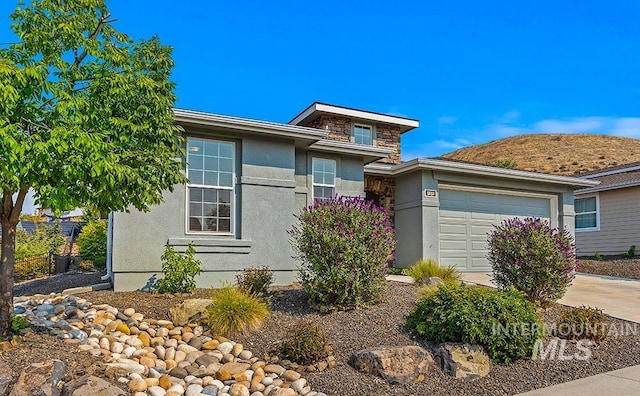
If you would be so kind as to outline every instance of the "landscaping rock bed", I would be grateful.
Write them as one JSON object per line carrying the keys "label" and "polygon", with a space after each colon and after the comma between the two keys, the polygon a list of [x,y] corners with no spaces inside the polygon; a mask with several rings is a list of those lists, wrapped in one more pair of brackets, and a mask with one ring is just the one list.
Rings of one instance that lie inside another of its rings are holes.
{"label": "landscaping rock bed", "polygon": [[580,259],[578,272],[602,275],[626,278],[635,279],[640,279],[640,258],[621,258],[617,256],[615,257],[604,257],[603,260]]}
{"label": "landscaping rock bed", "polygon": [[[281,288],[272,297],[271,305],[272,313],[261,330],[233,339],[231,352],[238,343],[244,345],[237,357],[232,353],[234,363],[251,365],[241,375],[258,368],[251,360],[262,361],[265,356],[273,360],[273,353],[289,328],[302,319],[312,320],[325,330],[332,345],[337,365],[322,372],[304,372],[299,379],[277,377],[290,385],[301,378],[306,380],[304,386],[331,395],[351,395],[374,394],[397,395],[434,394],[469,395],[511,395],[633,365],[640,364],[640,337],[638,333],[611,337],[592,349],[593,355],[589,360],[521,360],[509,365],[493,365],[488,376],[470,382],[452,377],[438,369],[429,371],[420,384],[392,385],[382,378],[358,372],[349,363],[351,355],[361,350],[379,346],[400,347],[414,345],[433,351],[436,346],[413,338],[406,332],[404,324],[419,295],[416,286],[388,281],[389,288],[385,293],[380,304],[369,308],[322,315],[308,308],[306,294],[298,288]],[[120,377],[118,363],[131,363],[104,360],[107,348],[95,348],[96,341],[106,347],[105,339],[109,341],[109,352],[115,343],[122,344],[123,359],[128,359],[124,350],[133,346],[123,332],[104,335],[104,331],[85,326],[82,330],[89,330],[87,343],[80,347],[90,352],[78,352],[78,340],[71,338],[63,340],[48,333],[30,333],[14,348],[0,353],[0,357],[15,373],[19,373],[32,363],[52,359],[60,359],[66,363],[65,382],[80,378],[80,383],[86,383],[85,374],[93,374],[130,393],[130,383],[137,387],[157,390],[154,379],[146,374]],[[146,321],[152,329],[164,336],[164,331],[175,331],[165,342],[165,366],[167,348],[174,348],[174,360],[178,349],[172,345],[171,337],[192,337],[187,341],[178,341],[186,355],[179,370],[167,376],[175,378],[169,387],[179,384],[186,394],[192,377],[203,379],[202,384],[192,383],[205,389],[204,377],[194,377],[191,361],[196,355],[187,358],[196,346],[189,344],[197,337],[205,336],[197,326],[184,326],[179,333],[167,323],[169,309],[189,298],[207,298],[211,292],[207,290],[198,290],[193,294],[182,296],[159,296],[149,293],[136,292],[116,293],[103,291],[86,293],[76,300],[77,304],[92,302],[94,310],[107,312],[107,305],[117,309],[117,314],[112,310],[111,314],[128,326],[130,334],[145,326],[140,324]],[[558,316],[566,307],[557,305],[543,313],[543,320],[548,323],[556,321]],[[222,354],[221,366],[232,361],[217,347],[229,341],[216,339],[220,344],[204,355]],[[253,352],[250,360],[238,359],[245,348]],[[612,319],[616,327],[630,326],[628,322]],[[569,343],[565,356],[576,352],[575,344]],[[130,326],[140,315],[144,318],[137,325]],[[124,314],[124,309],[135,307],[133,313]],[[236,391],[243,395],[243,390],[236,386]],[[286,371],[285,364],[275,363]],[[194,386],[192,392],[200,389]]]}
{"label": "landscaping rock bed", "polygon": [[[14,303],[14,313],[27,317],[33,326],[47,330],[59,338],[79,343],[78,349],[106,362],[105,374],[128,387],[135,395],[172,396],[186,395],[237,396],[260,396],[264,395],[281,396],[324,396],[312,390],[300,373],[260,360],[240,344],[222,337],[208,337],[203,328],[195,324],[176,326],[169,320],[146,319],[142,314],[129,307],[121,311],[107,304],[94,305],[84,299],[53,294],[47,296],[41,295],[17,297]],[[23,372],[15,386],[21,395],[53,388],[64,378],[65,363],[59,360],[51,360],[46,362],[33,364]],[[43,375],[43,367],[55,367],[55,375]]]}

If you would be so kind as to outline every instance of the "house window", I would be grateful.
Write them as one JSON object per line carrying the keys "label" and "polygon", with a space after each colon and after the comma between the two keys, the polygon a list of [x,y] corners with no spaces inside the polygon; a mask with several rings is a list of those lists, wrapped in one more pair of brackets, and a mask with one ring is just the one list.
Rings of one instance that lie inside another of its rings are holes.
{"label": "house window", "polygon": [[368,145],[373,145],[373,132],[371,126],[364,125],[360,125],[356,124],[353,129],[353,138],[354,143]]}
{"label": "house window", "polygon": [[187,176],[189,180],[187,187],[187,232],[194,233],[233,233],[234,175],[234,158],[235,148],[233,143],[229,142],[197,139],[189,138],[187,142]]}
{"label": "house window", "polygon": [[313,195],[314,199],[323,201],[331,198],[335,196],[336,162],[333,160],[313,158],[312,162],[313,182]]}
{"label": "house window", "polygon": [[574,202],[575,214],[576,212],[575,221],[575,227],[577,231],[582,230],[598,230],[599,226],[598,211],[598,196],[589,196],[591,197],[576,198]]}

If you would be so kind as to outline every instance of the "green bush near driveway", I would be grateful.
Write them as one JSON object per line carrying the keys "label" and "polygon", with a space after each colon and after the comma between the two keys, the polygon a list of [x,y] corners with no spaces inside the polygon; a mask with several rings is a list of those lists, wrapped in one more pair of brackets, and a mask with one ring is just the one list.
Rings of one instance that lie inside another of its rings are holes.
{"label": "green bush near driveway", "polygon": [[507,290],[499,290],[473,286],[445,284],[427,294],[418,302],[415,310],[408,316],[407,327],[411,333],[430,341],[439,343],[452,342],[473,344],[482,346],[494,363],[508,363],[516,359],[530,357],[536,340],[543,334],[543,326],[537,315],[535,306],[525,298],[523,294],[513,289]]}

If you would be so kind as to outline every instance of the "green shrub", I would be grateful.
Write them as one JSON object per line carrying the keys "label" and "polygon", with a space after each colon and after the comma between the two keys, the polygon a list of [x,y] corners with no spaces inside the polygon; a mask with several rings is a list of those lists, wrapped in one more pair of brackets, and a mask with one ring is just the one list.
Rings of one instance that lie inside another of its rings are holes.
{"label": "green shrub", "polygon": [[43,255],[56,250],[66,242],[65,238],[62,234],[59,225],[47,224],[49,225],[38,224],[35,229],[34,233],[30,234],[26,231],[22,229],[16,230],[15,260],[20,260],[25,258]]}
{"label": "green shrub", "polygon": [[283,355],[290,360],[300,364],[309,364],[325,358],[331,354],[331,348],[324,331],[317,325],[311,321],[299,321],[288,330],[282,343],[280,348]]}
{"label": "green shrub", "polygon": [[262,296],[267,294],[270,286],[273,282],[273,272],[266,266],[259,268],[246,268],[240,273],[236,275],[236,287],[247,294],[257,296]]}
{"label": "green shrub", "polygon": [[337,197],[323,202],[317,201],[312,205],[303,209],[301,213],[295,217],[300,221],[290,231],[292,242],[297,258],[301,260],[300,273],[303,288],[310,296],[312,300],[322,305],[337,308],[349,308],[367,305],[378,301],[385,287],[385,277],[388,265],[393,256],[395,244],[391,222],[385,210],[366,200],[357,197],[351,198]]}
{"label": "green shrub", "polygon": [[507,363],[513,360],[530,356],[536,340],[542,333],[542,324],[536,314],[534,305],[525,299],[523,294],[513,289],[503,290],[447,284],[434,289],[418,301],[416,310],[408,316],[407,327],[411,333],[437,343],[452,342],[468,343],[482,346],[493,361],[497,363]]}
{"label": "green shrub", "polygon": [[500,160],[489,162],[488,161],[487,165],[497,167],[511,169],[515,169],[517,168],[517,164],[518,163],[513,160],[508,159],[504,160]]}
{"label": "green shrub", "polygon": [[442,267],[434,259],[428,259],[426,260],[421,260],[409,268],[405,270],[406,275],[410,276],[416,284],[422,284],[427,279],[431,277],[437,277],[441,279],[446,283],[457,283],[460,279],[461,275],[453,266],[446,267]]}
{"label": "green shrub", "polygon": [[161,293],[188,293],[193,291],[196,287],[195,277],[202,273],[202,263],[194,258],[195,250],[191,244],[189,244],[184,254],[177,253],[172,246],[167,245],[161,258],[162,262],[162,270],[164,274],[163,278],[157,280],[154,286],[155,290]]}
{"label": "green shrub", "polygon": [[17,315],[12,315],[11,318],[11,332],[12,334],[16,334],[20,333],[20,331],[30,326],[30,322],[29,321],[26,317]]}
{"label": "green shrub", "polygon": [[514,287],[526,294],[528,299],[542,306],[546,306],[562,297],[573,280],[577,266],[576,251],[573,237],[567,230],[550,227],[548,221],[537,218],[527,218],[523,220],[516,218],[502,221],[490,234],[488,244],[489,249],[488,256],[493,268],[493,279],[498,286],[502,288]]}
{"label": "green shrub", "polygon": [[257,298],[237,289],[230,285],[218,289],[214,289],[212,293],[212,303],[207,309],[206,318],[206,322],[209,326],[213,334],[229,337],[235,335],[258,329],[269,314],[268,306]]}
{"label": "green shrub", "polygon": [[91,260],[86,260],[82,259],[78,265],[78,269],[81,271],[86,272],[90,272],[95,270],[94,262]]}
{"label": "green shrub", "polygon": [[405,269],[401,268],[390,267],[388,268],[387,269],[387,274],[392,275],[405,275]]}
{"label": "green shrub", "polygon": [[570,308],[561,315],[558,322],[552,330],[553,335],[562,338],[574,340],[585,339],[589,339],[596,342],[604,340],[608,333],[610,325],[609,319],[607,315],[597,308],[582,306],[583,307]]}
{"label": "green shrub", "polygon": [[594,254],[594,256],[595,260],[600,261],[604,260],[603,259],[601,255],[597,250]]}
{"label": "green shrub", "polygon": [[635,256],[636,254],[636,245],[631,245],[627,252],[625,253],[624,254],[625,257],[631,258]]}
{"label": "green shrub", "polygon": [[106,265],[107,243],[107,222],[104,220],[93,220],[84,226],[77,240],[80,255],[85,259],[93,261],[94,265],[97,269],[104,269]]}

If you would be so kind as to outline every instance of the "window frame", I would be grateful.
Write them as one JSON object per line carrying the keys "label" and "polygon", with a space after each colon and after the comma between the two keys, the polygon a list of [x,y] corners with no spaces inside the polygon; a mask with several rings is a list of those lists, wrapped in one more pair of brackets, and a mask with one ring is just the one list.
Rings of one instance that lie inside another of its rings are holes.
{"label": "window frame", "polygon": [[[352,122],[351,135],[351,142],[357,144],[359,144],[367,146],[375,146],[376,140],[376,135],[374,125],[370,124],[355,122],[353,124]],[[371,134],[371,143],[369,144],[361,143],[357,143],[356,140],[355,130],[359,127],[360,128],[368,128]]]}
{"label": "window frame", "polygon": [[[330,187],[334,189],[334,193],[333,196],[336,196],[337,192],[337,167],[338,165],[336,160],[334,159],[319,157],[312,157],[311,162],[311,201],[314,202],[316,201],[315,192],[315,186],[322,187]],[[316,160],[321,161],[325,161],[332,162],[334,166],[333,183],[332,185],[328,184],[320,183],[316,183],[315,178],[315,164]]]}
{"label": "window frame", "polygon": [[[185,235],[205,235],[228,236],[235,236],[236,210],[236,159],[237,155],[236,148],[236,143],[233,141],[192,137],[186,137],[185,164],[185,176],[188,176],[188,171],[189,167],[188,160],[188,151],[189,141],[196,141],[229,144],[232,146],[232,162],[231,185],[230,187],[215,186],[203,184],[194,184],[189,181],[185,185]],[[225,190],[231,192],[230,207],[230,231],[193,231],[189,229],[190,217],[190,207],[189,192],[190,188],[198,188],[218,190]]]}
{"label": "window frame", "polygon": [[[600,231],[600,212],[599,193],[594,193],[596,194],[591,194],[578,197],[574,196],[574,205],[575,219],[574,224],[575,228],[575,232],[587,232]],[[576,208],[575,202],[579,199],[588,199],[590,198],[595,198],[595,211],[583,212],[578,213],[575,208]],[[577,218],[579,214],[591,214],[595,213],[596,224],[595,227],[590,227],[578,228],[576,222],[577,224]]]}

